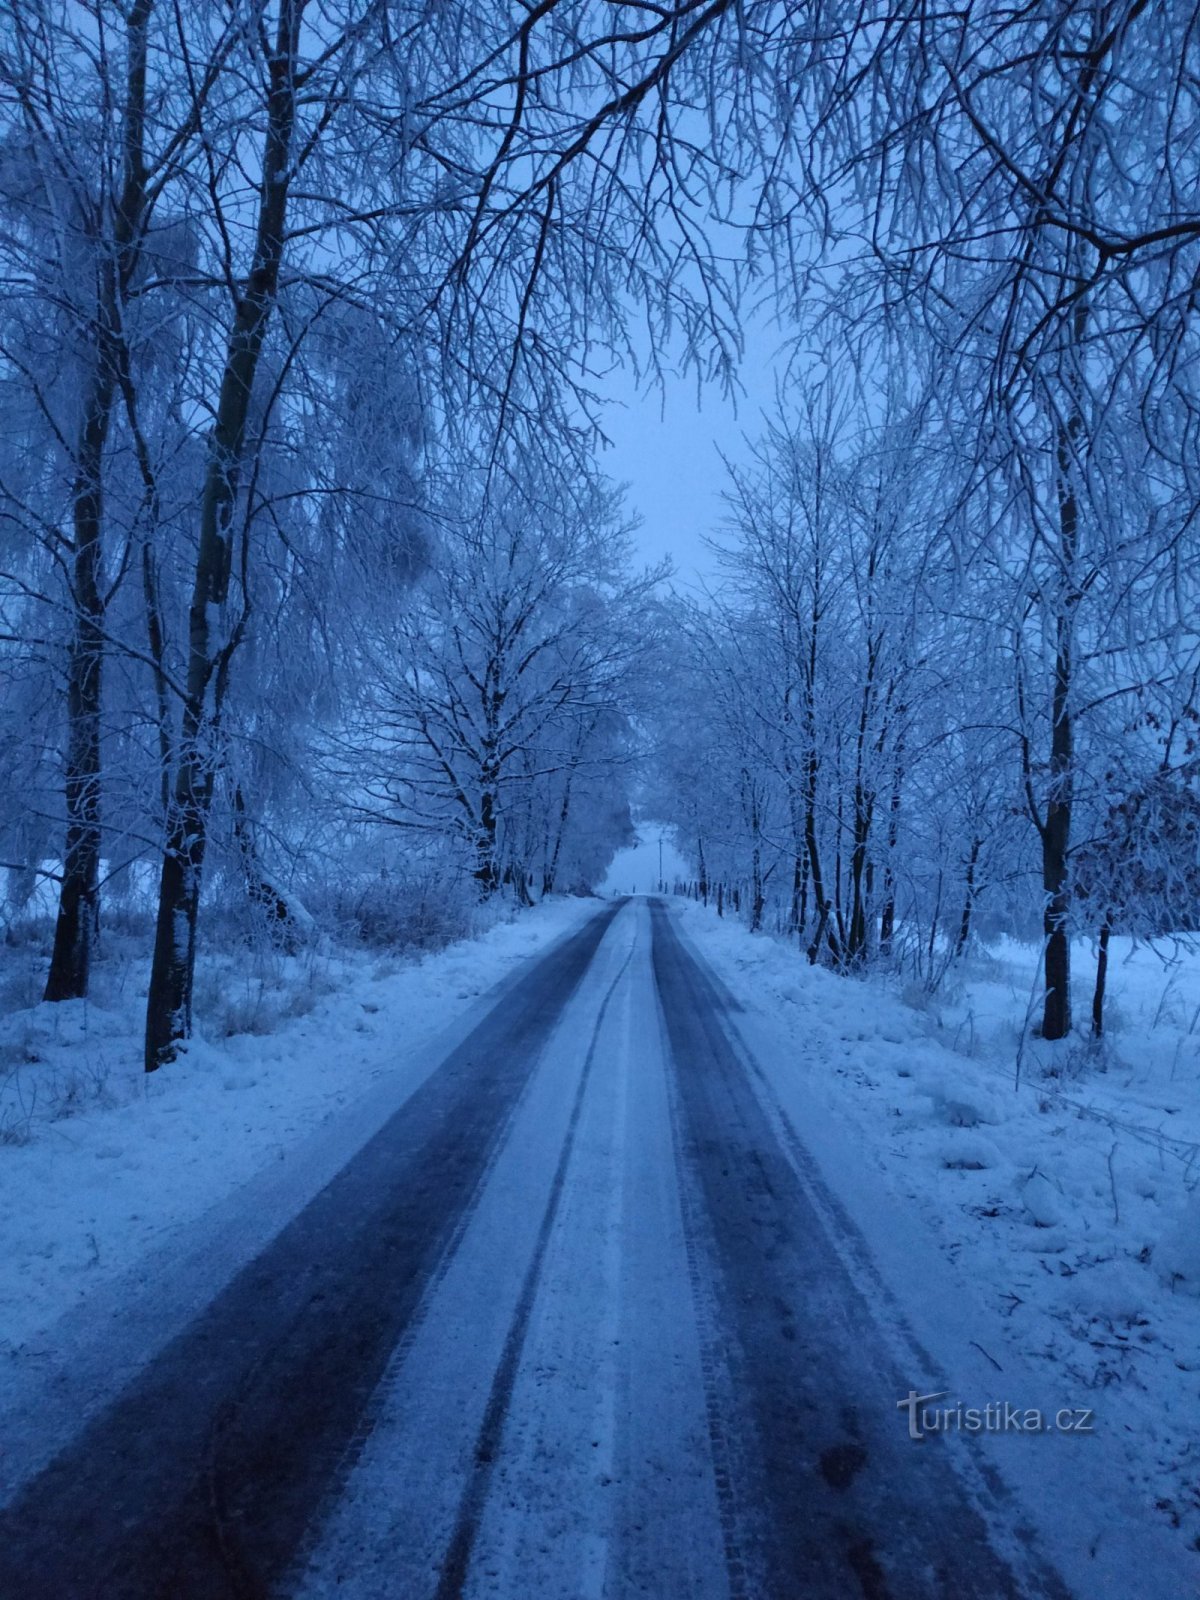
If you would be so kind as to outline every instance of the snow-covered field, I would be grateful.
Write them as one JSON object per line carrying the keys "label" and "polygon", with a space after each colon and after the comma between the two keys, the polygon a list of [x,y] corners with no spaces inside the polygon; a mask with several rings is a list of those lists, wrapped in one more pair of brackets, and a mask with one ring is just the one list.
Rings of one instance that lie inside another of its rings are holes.
{"label": "snow-covered field", "polygon": [[595,901],[557,899],[425,958],[325,950],[296,957],[210,956],[198,969],[199,1033],[178,1063],[146,1078],[140,1057],[145,968],[113,956],[100,965],[91,1002],[24,1004],[37,989],[7,951],[6,992],[19,1003],[0,1017],[0,1361],[31,1346],[38,1331],[154,1251],[265,1168],[280,1164],[314,1130],[366,1098],[402,1094],[443,1032],[472,1013],[481,995],[595,910]]}
{"label": "snow-covered field", "polygon": [[[792,948],[689,903],[683,909],[687,933],[746,1007],[757,1054],[771,1057],[771,1079],[790,1099],[802,1136],[870,1243],[941,1371],[965,1372],[964,1355],[976,1362],[978,1391],[953,1395],[943,1404],[977,1406],[996,1399],[1093,1408],[1094,1430],[1057,1484],[1072,1508],[1082,1504],[1089,1481],[1106,1494],[1123,1477],[1129,1523],[1121,1534],[1110,1514],[1105,1535],[1152,1553],[1155,1524],[1200,1551],[1200,1213],[1195,1193],[1200,1177],[1200,956],[1174,948],[1156,952],[1113,940],[1111,1030],[1099,1054],[1080,1041],[1054,1045],[1020,1039],[1039,952],[1011,941],[973,958],[955,989],[933,1001],[809,968]],[[954,1272],[930,1289],[918,1257],[932,1234]],[[1034,1456],[1016,1459],[1013,1474],[1026,1476]],[[1054,1512],[1072,1523],[1067,1503]]]}

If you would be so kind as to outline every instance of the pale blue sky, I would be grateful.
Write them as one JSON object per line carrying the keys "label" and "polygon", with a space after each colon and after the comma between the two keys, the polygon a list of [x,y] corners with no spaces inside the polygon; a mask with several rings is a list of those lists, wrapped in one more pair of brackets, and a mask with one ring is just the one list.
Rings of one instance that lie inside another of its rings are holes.
{"label": "pale blue sky", "polygon": [[618,374],[601,391],[615,401],[604,417],[604,428],[613,446],[600,454],[599,465],[610,478],[629,484],[629,506],[644,519],[636,541],[647,562],[670,556],[677,570],[677,584],[683,588],[715,575],[714,559],[701,542],[717,530],[723,513],[720,496],[727,480],[718,449],[734,460],[745,458],[742,434],[759,435],[763,430],[763,413],[773,410],[777,370],[781,369],[778,332],[760,328],[749,336],[739,379],[744,390],[735,403],[710,384],[698,394],[695,378],[666,378],[664,386],[640,397]]}
{"label": "pale blue sky", "polygon": [[714,390],[706,391],[702,409],[698,409],[694,382],[678,382],[668,386],[665,407],[658,393],[611,409],[603,421],[614,446],[601,454],[600,463],[607,475],[629,485],[629,506],[640,515],[643,524],[635,538],[641,554],[648,563],[670,556],[682,587],[712,572],[712,560],[701,540],[715,531],[723,510],[719,499],[726,477],[717,452],[717,443],[727,450],[735,446],[739,430],[730,405]]}

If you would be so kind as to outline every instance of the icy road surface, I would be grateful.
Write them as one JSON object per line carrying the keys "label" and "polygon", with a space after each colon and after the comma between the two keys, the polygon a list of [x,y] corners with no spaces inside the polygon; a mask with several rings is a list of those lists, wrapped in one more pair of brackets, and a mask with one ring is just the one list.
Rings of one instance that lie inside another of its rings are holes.
{"label": "icy road surface", "polygon": [[1046,1596],[1066,1594],[998,1482],[940,1438],[911,1442],[897,1405],[915,1371],[898,1362],[896,1332],[856,1263],[867,1248],[817,1176],[802,1139],[738,1034],[736,1003],[679,934],[665,905],[634,900],[601,911],[517,981],[325,1186],[122,1384],[25,1473],[10,1459],[0,1531],[2,1597],[319,1597],[678,1600]]}

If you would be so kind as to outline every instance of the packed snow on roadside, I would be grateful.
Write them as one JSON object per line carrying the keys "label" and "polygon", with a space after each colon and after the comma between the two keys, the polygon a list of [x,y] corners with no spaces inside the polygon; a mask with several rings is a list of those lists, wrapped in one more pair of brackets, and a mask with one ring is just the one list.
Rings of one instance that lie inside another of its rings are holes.
{"label": "packed snow on roadside", "polygon": [[[1029,1037],[1025,1024],[1039,951],[1009,940],[973,957],[945,995],[900,994],[874,979],[852,980],[809,967],[794,947],[689,903],[682,906],[686,931],[737,996],[790,1044],[774,1071],[792,1075],[854,1136],[852,1145],[927,1224],[1009,1347],[1095,1410],[1108,1472],[1122,1472],[1148,1523],[1173,1528],[1185,1548],[1200,1552],[1200,999],[1200,954],[1174,943],[1153,950],[1113,938],[1108,1035],[1099,1049],[1083,1038],[1054,1045]],[[1086,973],[1088,950],[1080,947],[1078,972]]]}
{"label": "packed snow on roadside", "polygon": [[[356,1102],[499,982],[598,909],[595,900],[554,899],[424,958],[317,946],[297,956],[243,952],[203,959],[196,974],[201,1011],[197,1034],[176,1063],[148,1077],[142,1071],[144,969],[114,953],[98,964],[91,1001],[19,1005],[0,1016],[0,1354],[16,1354],[40,1330],[227,1196],[324,1122]],[[7,991],[21,1001],[23,977],[7,951]]]}

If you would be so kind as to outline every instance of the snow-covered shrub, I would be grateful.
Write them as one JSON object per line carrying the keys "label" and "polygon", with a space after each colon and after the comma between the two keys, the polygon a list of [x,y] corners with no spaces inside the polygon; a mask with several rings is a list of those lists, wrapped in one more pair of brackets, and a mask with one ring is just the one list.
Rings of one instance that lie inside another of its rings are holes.
{"label": "snow-covered shrub", "polygon": [[242,1034],[266,1036],[276,1031],[285,1013],[283,997],[278,989],[263,979],[258,979],[239,987],[236,992],[215,1000],[210,1011],[207,1007],[198,1011],[202,1031],[215,1038],[231,1037]]}
{"label": "snow-covered shrub", "polygon": [[382,872],[347,884],[331,896],[330,917],[343,939],[368,946],[401,949],[439,949],[474,930],[478,911],[474,892],[462,879],[436,872]]}
{"label": "snow-covered shrub", "polygon": [[1031,1223],[1037,1228],[1052,1228],[1062,1223],[1065,1215],[1063,1198],[1060,1188],[1040,1168],[1034,1167],[1018,1184],[1022,1204]]}
{"label": "snow-covered shrub", "polygon": [[966,1133],[947,1140],[939,1147],[938,1156],[942,1167],[950,1170],[977,1171],[988,1170],[1003,1163],[1000,1153],[992,1142]]}
{"label": "snow-covered shrub", "polygon": [[1081,1078],[1087,1073],[1106,1064],[1107,1058],[1089,1036],[1074,1035],[1065,1040],[1051,1043],[1039,1040],[1037,1059],[1041,1078],[1052,1081],[1072,1082]]}
{"label": "snow-covered shrub", "polygon": [[73,1063],[64,1071],[56,1074],[51,1081],[48,1113],[52,1120],[63,1120],[77,1115],[92,1105],[111,1106],[116,1103],[110,1087],[110,1066],[103,1057],[93,1059],[87,1057]]}
{"label": "snow-covered shrub", "polygon": [[1003,1120],[1004,1113],[995,1096],[981,1085],[967,1082],[965,1078],[950,1072],[925,1075],[920,1091],[931,1101],[935,1119],[953,1127],[973,1128],[982,1124],[995,1125]]}

